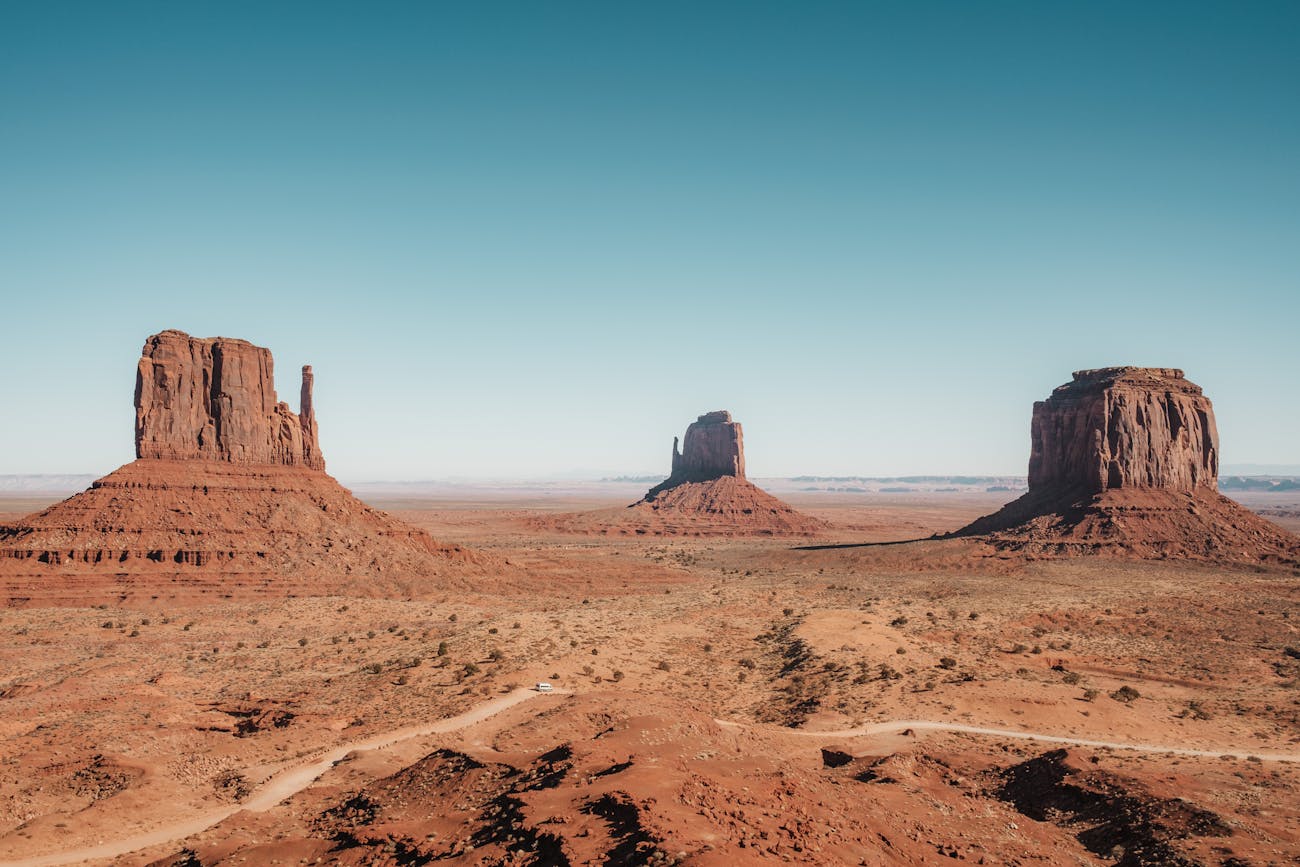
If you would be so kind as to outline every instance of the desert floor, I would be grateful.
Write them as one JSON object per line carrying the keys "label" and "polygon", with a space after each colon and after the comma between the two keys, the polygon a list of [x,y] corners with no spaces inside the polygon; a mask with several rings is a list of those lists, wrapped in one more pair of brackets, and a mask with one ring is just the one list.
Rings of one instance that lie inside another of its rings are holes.
{"label": "desert floor", "polygon": [[[511,564],[508,577],[406,599],[322,597],[129,601],[118,607],[0,609],[0,864],[66,863],[92,854],[98,863],[147,864],[604,864],[679,863],[1288,864],[1300,860],[1300,577],[1293,570],[1093,559],[1021,561],[980,554],[974,541],[924,541],[994,509],[1011,494],[785,495],[793,505],[833,526],[818,540],[575,534],[546,520],[562,512],[618,510],[627,498],[480,492],[451,499],[366,496],[374,504],[444,539],[494,553]],[[1290,530],[1300,530],[1300,497],[1269,494],[1241,500]],[[32,496],[0,501],[0,522],[49,503]],[[543,679],[558,687],[550,696],[524,689]]]}

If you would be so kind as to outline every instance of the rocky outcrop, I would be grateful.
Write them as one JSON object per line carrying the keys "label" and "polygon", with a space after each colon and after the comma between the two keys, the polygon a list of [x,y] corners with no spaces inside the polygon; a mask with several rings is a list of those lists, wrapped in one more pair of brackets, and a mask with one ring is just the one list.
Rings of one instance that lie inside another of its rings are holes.
{"label": "rocky outcrop", "polygon": [[1080,554],[1213,560],[1294,562],[1300,551],[1300,540],[1217,492],[1219,443],[1212,406],[1199,387],[1185,379],[1181,370],[1170,368],[1114,367],[1076,372],[1046,400],[1035,404],[1032,418],[1029,493],[951,535],[984,537],[1000,551],[1014,550],[1042,556],[1066,556]]}
{"label": "rocky outcrop", "polygon": [[683,443],[674,438],[671,473],[666,480],[648,491],[642,500],[630,506],[627,515],[612,524],[617,530],[653,535],[813,535],[826,527],[822,522],[804,515],[746,480],[742,426],[732,419],[730,412],[724,410],[703,414],[688,426]]}
{"label": "rocky outcrop", "polygon": [[733,420],[729,411],[722,410],[703,414],[687,427],[682,451],[678,451],[678,440],[674,438],[670,481],[705,481],[726,476],[746,477],[743,447],[743,433],[741,425]]}
{"label": "rocky outcrop", "polygon": [[312,403],[312,372],[309,366],[302,368],[301,415],[295,415],[286,403],[278,401],[274,386],[273,361],[270,351],[242,340],[227,338],[195,338],[176,330],[166,330],[147,339],[137,368],[135,442],[138,459],[196,459],[306,467],[323,471],[325,462],[320,452]]}
{"label": "rocky outcrop", "polygon": [[1199,387],[1185,379],[1182,370],[1167,368],[1116,367],[1074,372],[1072,382],[1059,386],[1047,400],[1035,403],[1031,422],[1030,492],[1048,491],[1096,493],[1119,488],[1149,488],[1184,491],[1215,490],[1218,470],[1218,439],[1212,406]]}
{"label": "rocky outcrop", "polygon": [[275,398],[271,352],[243,341],[224,338],[196,339],[176,330],[149,337],[136,371],[136,460],[93,483],[88,490],[0,529],[0,605],[117,603],[128,598],[187,600],[264,596],[352,594],[413,596],[465,585],[472,574],[477,586],[508,569],[499,559],[435,541],[427,534],[361,502],[323,471],[313,406],[311,367],[304,367],[299,416]]}

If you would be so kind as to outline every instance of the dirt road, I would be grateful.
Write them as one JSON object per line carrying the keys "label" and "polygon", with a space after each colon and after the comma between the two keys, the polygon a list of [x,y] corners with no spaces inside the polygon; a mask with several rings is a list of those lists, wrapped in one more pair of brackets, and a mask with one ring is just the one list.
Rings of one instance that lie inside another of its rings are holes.
{"label": "dirt road", "polygon": [[342,744],[302,764],[283,769],[269,779],[245,802],[206,812],[182,821],[128,837],[74,850],[34,856],[18,860],[0,862],[0,867],[50,867],[92,860],[107,860],[156,845],[179,841],[212,827],[240,811],[264,812],[288,797],[306,788],[319,777],[351,752],[383,748],[414,737],[455,731],[476,725],[509,708],[541,694],[530,689],[516,689],[508,694],[482,703],[460,715],[424,724],[409,726]]}
{"label": "dirt road", "polygon": [[[887,734],[898,734],[908,731],[942,731],[1088,747],[1209,758],[1255,758],[1263,761],[1300,763],[1300,753],[1263,753],[1250,750],[1212,750],[1137,743],[1097,740],[976,726],[941,721],[901,720],[870,724],[852,729],[825,731],[808,731],[793,729],[780,729],[789,734],[830,740]],[[747,724],[720,720],[716,721],[727,727],[743,727]]]}

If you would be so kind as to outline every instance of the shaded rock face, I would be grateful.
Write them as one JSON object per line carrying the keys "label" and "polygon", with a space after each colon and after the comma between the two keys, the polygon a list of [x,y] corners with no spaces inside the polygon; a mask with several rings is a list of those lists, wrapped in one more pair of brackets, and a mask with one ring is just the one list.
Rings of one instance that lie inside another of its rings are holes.
{"label": "shaded rock face", "polygon": [[1165,368],[1118,367],[1074,372],[1073,381],[1057,388],[1047,400],[1035,403],[1031,429],[1032,447],[1029,468],[1030,493],[1068,492],[1093,493],[1126,488],[1160,489],[1191,492],[1217,489],[1218,441],[1212,406],[1199,387],[1185,379],[1181,370]]}
{"label": "shaded rock face", "polygon": [[254,464],[269,464],[324,469],[312,404],[313,375],[309,366],[303,367],[299,416],[277,399],[274,387],[273,360],[270,351],[242,340],[226,338],[195,338],[176,330],[166,330],[147,339],[137,368],[135,442],[138,459],[202,459]]}
{"label": "shaded rock face", "polygon": [[674,439],[670,482],[706,481],[727,476],[745,477],[742,426],[733,420],[730,412],[724,410],[703,414],[688,426],[681,452],[678,448],[678,439]]}
{"label": "shaded rock face", "polygon": [[978,519],[951,536],[982,536],[998,550],[1053,557],[1087,554],[1141,558],[1294,563],[1300,552],[1300,540],[1217,492],[1218,442],[1212,406],[1199,387],[1185,379],[1180,369],[1116,367],[1080,372],[1034,407],[1028,493],[993,514]]}

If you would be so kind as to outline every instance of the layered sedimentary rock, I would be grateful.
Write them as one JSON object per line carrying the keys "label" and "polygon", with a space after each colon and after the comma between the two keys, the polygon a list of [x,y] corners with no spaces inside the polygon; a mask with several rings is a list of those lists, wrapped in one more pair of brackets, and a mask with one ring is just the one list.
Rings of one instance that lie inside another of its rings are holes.
{"label": "layered sedimentary rock", "polygon": [[1216,490],[1218,467],[1218,439],[1212,406],[1199,387],[1185,379],[1181,369],[1117,367],[1074,372],[1072,381],[1057,388],[1047,400],[1035,403],[1032,417],[1029,483],[1031,491],[1055,490],[1093,493],[1122,488],[1147,488],[1183,491]]}
{"label": "layered sedimentary rock", "polygon": [[304,367],[299,415],[276,399],[270,351],[239,340],[192,338],[173,330],[149,338],[136,373],[136,440],[138,459],[92,484],[87,491],[0,529],[0,604],[88,603],[146,595],[152,599],[263,594],[277,596],[346,592],[375,595],[419,593],[502,564],[492,558],[433,540],[425,533],[360,502],[324,472],[312,402],[312,369]]}
{"label": "layered sedimentary rock", "polygon": [[679,452],[679,441],[674,439],[671,473],[665,481],[651,489],[642,500],[628,508],[632,511],[618,524],[633,527],[633,532],[659,534],[720,534],[743,533],[803,535],[815,533],[824,527],[822,522],[802,514],[746,480],[742,426],[725,410],[706,413],[689,425]]}
{"label": "layered sedimentary rock", "polygon": [[285,465],[324,469],[312,406],[313,375],[309,365],[302,369],[300,415],[295,415],[286,403],[278,401],[274,385],[274,366],[270,351],[242,340],[226,338],[194,338],[180,331],[170,330],[151,336],[145,343],[137,370],[135,398],[136,415],[135,436],[137,458],[219,460],[240,463]]}
{"label": "layered sedimentary rock", "polygon": [[1116,367],[1075,372],[1072,380],[1033,406],[1028,493],[994,514],[980,519],[953,535],[985,535],[998,547],[1045,553],[1088,553],[1242,560],[1292,558],[1300,549],[1300,541],[1217,492],[1219,443],[1212,405],[1199,387],[1184,378],[1183,371],[1171,368]]}

